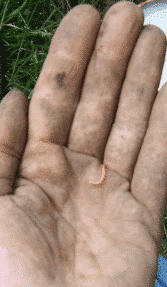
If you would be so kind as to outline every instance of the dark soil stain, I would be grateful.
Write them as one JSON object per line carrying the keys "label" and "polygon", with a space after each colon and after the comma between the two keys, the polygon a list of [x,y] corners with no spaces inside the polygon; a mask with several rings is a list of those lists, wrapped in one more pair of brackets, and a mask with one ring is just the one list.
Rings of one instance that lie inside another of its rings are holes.
{"label": "dark soil stain", "polygon": [[56,82],[58,86],[58,88],[63,89],[65,89],[66,88],[65,83],[66,73],[64,72],[60,73],[57,73],[56,78]]}

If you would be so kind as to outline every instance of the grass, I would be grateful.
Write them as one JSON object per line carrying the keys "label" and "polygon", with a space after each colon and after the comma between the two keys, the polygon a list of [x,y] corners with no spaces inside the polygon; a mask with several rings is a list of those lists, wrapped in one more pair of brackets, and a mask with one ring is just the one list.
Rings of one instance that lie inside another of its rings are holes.
{"label": "grass", "polygon": [[[7,0],[8,1],[0,0],[0,36],[1,41],[0,45],[1,53],[3,56],[3,74],[6,75],[3,79],[3,83],[0,100],[10,91],[12,87],[16,87],[22,91],[28,98],[30,100],[33,94],[33,90],[40,73],[49,49],[52,38],[64,15],[66,15],[70,9],[79,4],[90,4],[96,8],[100,13],[102,20],[107,10],[114,4],[119,1],[84,0],[80,1],[64,0],[36,0],[38,1],[30,0],[19,1]],[[163,250],[160,254],[167,258],[167,209],[166,211],[166,216],[164,220],[163,241]],[[141,1],[133,0],[134,3],[138,4],[145,1]],[[4,64],[6,58],[6,66]]]}

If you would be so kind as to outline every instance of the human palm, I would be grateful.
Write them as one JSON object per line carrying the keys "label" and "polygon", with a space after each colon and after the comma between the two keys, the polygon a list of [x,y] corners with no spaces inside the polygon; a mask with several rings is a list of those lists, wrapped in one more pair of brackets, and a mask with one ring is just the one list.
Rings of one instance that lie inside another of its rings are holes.
{"label": "human palm", "polygon": [[[165,185],[167,149],[166,150],[167,117],[165,113],[167,102],[165,98],[166,85],[155,99],[161,76],[165,55],[165,37],[161,30],[152,25],[143,27],[143,12],[134,3],[122,2],[112,6],[106,14],[100,28],[100,14],[90,5],[80,5],[70,11],[62,21],[53,38],[49,52],[38,80],[29,107],[28,116],[25,112],[28,100],[20,91],[16,90],[7,95],[1,103],[1,129],[0,133],[1,153],[0,190],[1,194],[0,203],[1,208],[0,217],[0,242],[2,274],[0,281],[5,287],[40,286],[54,287],[59,286],[78,287],[95,286],[99,287],[118,286],[153,286],[158,269],[158,255],[161,249],[163,220],[166,203]],[[119,102],[117,113],[114,121],[118,100]],[[17,168],[19,172],[15,181]],[[101,173],[104,180],[100,181]]]}

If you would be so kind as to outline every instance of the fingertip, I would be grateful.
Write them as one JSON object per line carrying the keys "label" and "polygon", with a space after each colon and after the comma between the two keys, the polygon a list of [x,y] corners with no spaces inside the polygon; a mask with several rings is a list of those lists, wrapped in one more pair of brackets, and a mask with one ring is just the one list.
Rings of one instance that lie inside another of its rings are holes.
{"label": "fingertip", "polygon": [[140,6],[133,2],[127,1],[120,1],[116,3],[112,6],[112,10],[113,8],[116,9],[123,9],[125,12],[125,8],[130,14],[130,17],[133,17],[132,13],[134,13],[135,15],[134,15],[136,18],[136,12],[137,13],[139,18],[140,18],[140,20],[144,22],[145,15],[142,8]]}
{"label": "fingertip", "polygon": [[100,13],[98,11],[93,5],[89,4],[80,4],[72,8],[69,12],[73,11],[73,10],[77,11],[75,10],[81,11],[81,13],[85,13],[86,15],[90,14],[91,18],[92,16],[98,18],[96,19],[100,21]]}
{"label": "fingertip", "polygon": [[21,91],[18,88],[14,87],[15,88],[11,88],[11,89],[4,97],[1,101],[0,104],[1,104],[0,107],[3,109],[8,106],[9,108],[9,106],[17,108],[18,106],[25,107],[24,109],[27,113],[28,111],[29,105],[29,101],[26,95]]}

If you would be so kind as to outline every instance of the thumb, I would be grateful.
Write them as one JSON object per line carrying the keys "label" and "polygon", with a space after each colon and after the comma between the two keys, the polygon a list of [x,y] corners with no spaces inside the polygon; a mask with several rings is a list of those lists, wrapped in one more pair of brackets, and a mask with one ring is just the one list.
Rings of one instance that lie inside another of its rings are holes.
{"label": "thumb", "polygon": [[21,91],[16,88],[11,91],[4,97],[0,103],[0,195],[12,194],[15,181],[16,172],[19,167],[19,163],[24,151],[27,140],[28,120],[28,114],[29,102],[26,96]]}

